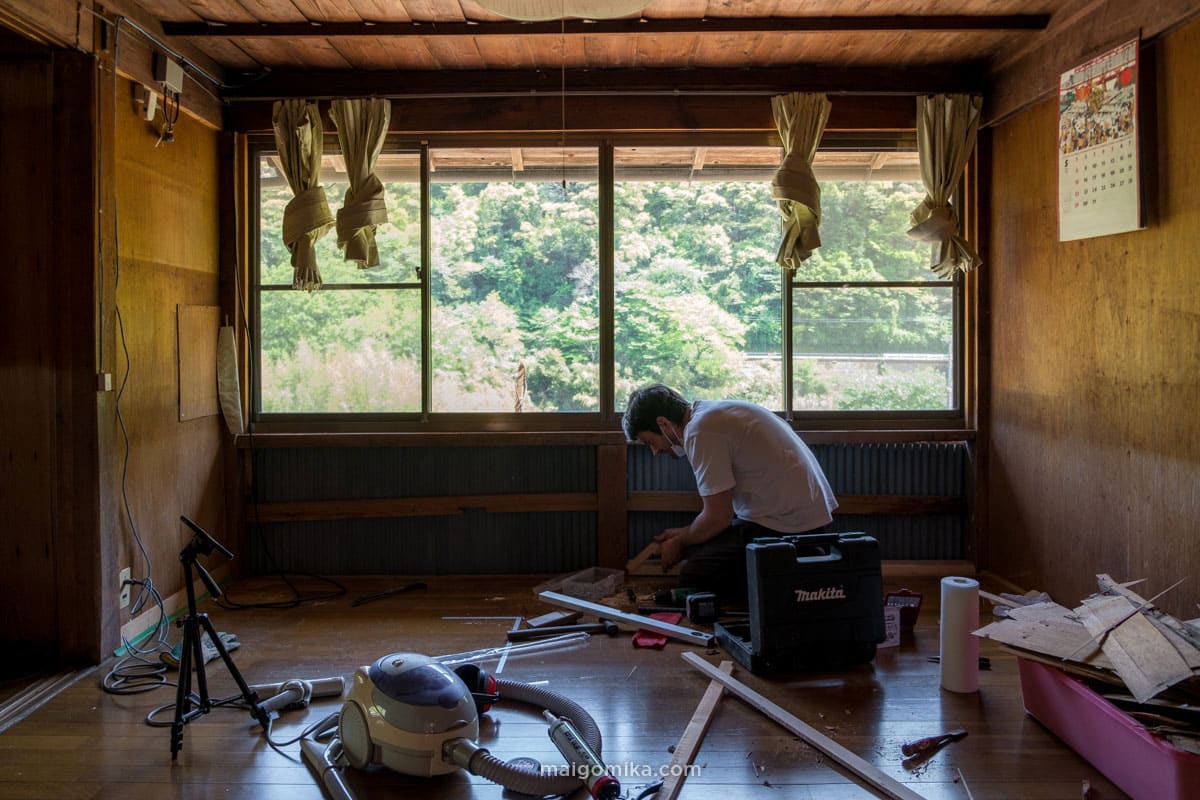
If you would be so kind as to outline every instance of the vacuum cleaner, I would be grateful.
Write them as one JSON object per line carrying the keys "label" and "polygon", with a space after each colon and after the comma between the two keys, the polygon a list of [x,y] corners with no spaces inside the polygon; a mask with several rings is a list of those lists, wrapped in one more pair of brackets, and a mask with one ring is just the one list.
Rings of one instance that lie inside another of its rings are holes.
{"label": "vacuum cleaner", "polygon": [[[341,711],[336,715],[336,737],[325,747],[305,739],[301,750],[331,795],[338,800],[352,797],[338,770],[343,763],[361,770],[376,764],[404,774],[423,777],[447,774],[463,769],[520,793],[534,796],[565,795],[585,786],[595,800],[614,800],[620,795],[620,785],[601,760],[601,734],[594,720],[583,707],[563,695],[541,687],[495,677],[474,664],[463,664],[454,669],[434,658],[422,654],[401,652],[383,656],[369,666],[357,668]],[[569,763],[566,768],[540,770],[527,759],[503,761],[478,744],[479,717],[494,704],[509,701],[525,704],[542,713],[549,723],[548,735]],[[331,734],[334,725],[330,723],[316,734]]]}

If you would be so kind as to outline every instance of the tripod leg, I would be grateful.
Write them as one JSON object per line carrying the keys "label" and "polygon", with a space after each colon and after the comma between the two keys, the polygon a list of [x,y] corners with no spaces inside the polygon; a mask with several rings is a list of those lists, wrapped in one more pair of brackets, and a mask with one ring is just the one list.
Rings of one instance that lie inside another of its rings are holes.
{"label": "tripod leg", "polygon": [[212,625],[208,617],[204,614],[199,616],[202,624],[222,660],[237,684],[244,700],[250,708],[251,715],[261,724],[264,730],[268,728],[270,721],[270,716],[261,706],[261,701],[257,694],[246,682],[233,661],[227,649]]}
{"label": "tripod leg", "polygon": [[[201,713],[206,713],[211,709],[210,698],[208,689],[204,654],[202,644],[202,634],[201,627],[211,631],[211,623],[205,613],[192,615],[192,625],[191,638],[185,640],[184,649],[191,648],[191,658],[195,670],[197,691]],[[215,639],[214,635],[210,633],[210,637]]]}
{"label": "tripod leg", "polygon": [[194,619],[190,616],[183,621],[183,642],[180,649],[179,675],[177,687],[175,710],[171,733],[171,752],[173,761],[182,747],[184,726],[191,713],[192,650],[190,643],[196,636]]}

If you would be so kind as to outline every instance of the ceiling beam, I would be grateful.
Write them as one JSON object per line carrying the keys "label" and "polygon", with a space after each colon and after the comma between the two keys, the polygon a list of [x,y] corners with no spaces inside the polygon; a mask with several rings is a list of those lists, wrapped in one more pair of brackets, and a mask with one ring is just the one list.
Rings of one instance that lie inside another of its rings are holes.
{"label": "ceiling beam", "polygon": [[198,22],[163,22],[164,34],[171,36],[236,38],[303,37],[459,36],[572,35],[688,34],[856,32],[903,31],[919,32],[978,31],[1004,32],[1045,30],[1051,15],[1041,14],[1015,14],[1011,15],[942,15],[830,16],[750,18],[728,17],[685,19],[570,20],[545,22],[307,22],[255,23],[202,21]]}
{"label": "ceiling beam", "polygon": [[[554,135],[559,142],[563,134],[582,134],[593,137],[598,132],[630,132],[653,134],[665,132],[756,133],[764,145],[776,131],[768,97],[750,94],[711,96],[613,94],[572,98],[564,104],[558,97],[534,94],[499,97],[479,97],[465,103],[461,98],[418,99],[395,97],[389,131],[397,135],[423,138],[433,135],[519,134],[525,136]],[[826,132],[872,130],[907,131],[915,128],[916,103],[910,95],[834,97]],[[269,132],[272,128],[272,102],[262,101],[231,103],[227,119],[230,130],[241,132]]]}
{"label": "ceiling beam", "polygon": [[338,97],[465,98],[540,95],[581,95],[706,95],[761,94],[796,91],[819,91],[831,94],[910,95],[941,92],[978,93],[985,88],[984,65],[961,63],[907,68],[903,70],[879,68],[844,68],[828,65],[806,65],[802,68],[717,69],[713,68],[675,69],[508,70],[350,71],[273,71],[241,81],[237,86],[226,87],[221,96],[228,101],[252,101],[294,97],[317,99]]}

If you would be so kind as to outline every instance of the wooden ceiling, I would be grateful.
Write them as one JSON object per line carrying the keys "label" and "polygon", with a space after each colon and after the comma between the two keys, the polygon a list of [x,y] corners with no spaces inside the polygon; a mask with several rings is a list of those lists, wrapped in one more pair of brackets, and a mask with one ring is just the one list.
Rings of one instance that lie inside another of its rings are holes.
{"label": "wooden ceiling", "polygon": [[280,96],[291,82],[304,81],[310,91],[348,94],[345,78],[357,74],[363,94],[381,93],[379,86],[403,83],[406,94],[462,94],[481,84],[480,73],[487,73],[488,92],[557,90],[566,82],[573,91],[737,91],[753,85],[772,90],[781,81],[794,86],[796,75],[808,75],[833,92],[871,85],[885,90],[911,85],[959,90],[980,82],[992,62],[1037,38],[1066,3],[1043,0],[652,0],[639,15],[609,20],[558,20],[530,24],[504,19],[471,0],[137,0],[171,45],[203,56],[222,71],[225,96]]}

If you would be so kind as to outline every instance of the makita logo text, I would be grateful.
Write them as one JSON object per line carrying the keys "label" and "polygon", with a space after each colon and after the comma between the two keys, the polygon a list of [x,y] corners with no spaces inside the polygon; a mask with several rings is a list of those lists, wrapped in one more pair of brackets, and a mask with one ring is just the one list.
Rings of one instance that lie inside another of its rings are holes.
{"label": "makita logo text", "polygon": [[844,589],[840,587],[825,587],[814,591],[807,591],[800,589],[795,590],[796,602],[808,602],[846,599],[846,595]]}

